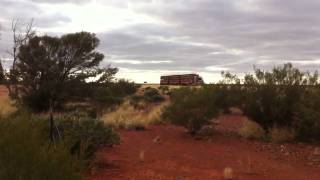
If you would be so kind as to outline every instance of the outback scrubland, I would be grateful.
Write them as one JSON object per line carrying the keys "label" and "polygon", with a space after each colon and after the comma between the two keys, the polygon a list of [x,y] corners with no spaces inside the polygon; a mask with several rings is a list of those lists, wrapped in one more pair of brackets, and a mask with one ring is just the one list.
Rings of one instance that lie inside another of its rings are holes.
{"label": "outback scrubland", "polygon": [[208,84],[197,87],[175,87],[155,85],[138,85],[133,82],[113,78],[119,69],[111,66],[103,67],[99,66],[105,55],[96,50],[99,44],[99,40],[94,33],[83,32],[66,34],[59,37],[39,36],[31,29],[17,38],[21,40],[14,42],[13,65],[7,70],[1,68],[0,109],[0,179],[30,179],[34,180],[51,179],[55,180],[86,179],[222,179],[320,179],[320,87],[317,72],[303,72],[289,64],[276,67],[269,71],[254,69],[254,74],[248,74],[242,79],[230,73],[222,72],[223,80],[215,84]]}

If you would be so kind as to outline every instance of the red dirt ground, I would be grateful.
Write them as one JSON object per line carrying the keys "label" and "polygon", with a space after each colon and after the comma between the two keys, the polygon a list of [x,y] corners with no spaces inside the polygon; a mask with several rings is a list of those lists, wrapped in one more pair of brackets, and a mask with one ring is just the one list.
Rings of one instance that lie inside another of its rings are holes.
{"label": "red dirt ground", "polygon": [[[311,145],[301,144],[273,144],[259,141],[247,140],[231,134],[241,126],[242,122],[246,120],[242,115],[228,115],[218,119],[220,122],[217,127],[218,131],[211,139],[205,140],[198,140],[187,135],[184,129],[176,126],[168,125],[150,126],[144,131],[120,131],[123,143],[112,148],[103,148],[97,155],[97,161],[93,170],[89,178],[94,180],[115,179],[132,179],[142,180],[163,179],[182,180],[193,179],[197,180],[216,179],[222,179],[222,173],[225,167],[231,167],[234,171],[235,179],[269,180],[273,179],[286,180],[320,180],[320,165],[310,164],[309,158],[315,147]],[[144,150],[144,161],[140,162],[140,152]],[[154,140],[158,135],[160,138],[160,142],[155,143]]]}
{"label": "red dirt ground", "polygon": [[8,95],[8,91],[6,87],[2,85],[0,85],[0,96],[7,96]]}

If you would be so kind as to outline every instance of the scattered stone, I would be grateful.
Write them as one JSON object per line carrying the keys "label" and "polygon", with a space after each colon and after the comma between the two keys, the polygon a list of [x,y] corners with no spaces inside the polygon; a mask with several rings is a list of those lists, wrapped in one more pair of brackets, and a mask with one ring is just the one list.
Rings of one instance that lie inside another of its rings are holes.
{"label": "scattered stone", "polygon": [[145,152],[142,150],[141,149],[139,156],[139,158],[140,162],[144,162],[145,158]]}
{"label": "scattered stone", "polygon": [[320,156],[320,148],[318,147],[317,146],[314,150],[313,155],[316,156]]}
{"label": "scattered stone", "polygon": [[283,152],[285,152],[286,148],[286,146],[285,145],[281,145],[280,147],[280,151]]}
{"label": "scattered stone", "polygon": [[161,139],[160,140],[160,136],[156,136],[153,140],[154,143],[159,143]]}
{"label": "scattered stone", "polygon": [[234,173],[232,168],[230,167],[226,167],[225,169],[224,167],[223,176],[224,179],[230,180],[234,178]]}

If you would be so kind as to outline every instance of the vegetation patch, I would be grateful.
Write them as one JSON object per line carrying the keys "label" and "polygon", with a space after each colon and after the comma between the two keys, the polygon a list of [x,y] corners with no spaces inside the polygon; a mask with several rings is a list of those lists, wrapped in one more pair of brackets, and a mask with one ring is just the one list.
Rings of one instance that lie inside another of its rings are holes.
{"label": "vegetation patch", "polygon": [[265,138],[265,132],[263,128],[257,123],[249,120],[246,120],[243,125],[239,131],[239,134],[243,137],[251,139],[261,139]]}
{"label": "vegetation patch", "polygon": [[216,98],[215,94],[211,92],[211,89],[207,88],[198,89],[186,88],[181,88],[172,91],[170,98],[171,98],[171,104],[165,108],[165,110],[162,115],[163,118],[175,124],[180,125],[184,127],[188,130],[190,134],[194,135],[205,125],[209,124],[209,121],[214,117],[218,115],[218,111],[217,107],[215,103]]}
{"label": "vegetation patch", "polygon": [[74,116],[72,115],[59,117],[53,130],[53,140],[49,132],[51,131],[48,119],[43,117],[32,115],[28,113],[18,112],[2,120],[0,118],[0,179],[22,179],[31,179],[35,180],[50,179],[54,180],[59,179],[82,179],[81,176],[90,166],[95,153],[100,146],[111,146],[120,142],[119,136],[111,127],[106,125],[101,121],[94,119]]}
{"label": "vegetation patch", "polygon": [[164,107],[167,106],[167,102],[163,102],[160,104],[144,104],[140,103],[140,108],[138,108],[130,103],[129,101],[125,101],[124,103],[119,106],[113,111],[105,114],[102,118],[103,121],[107,124],[117,128],[132,129],[145,129],[143,128],[149,125],[152,124],[160,123],[161,119],[161,114]]}
{"label": "vegetation patch", "polygon": [[8,96],[0,96],[0,117],[6,117],[11,114],[15,112],[17,109],[13,104],[13,103]]}
{"label": "vegetation patch", "polygon": [[296,139],[296,134],[293,129],[285,128],[273,127],[269,132],[269,137],[271,141],[272,142],[279,143],[290,142]]}

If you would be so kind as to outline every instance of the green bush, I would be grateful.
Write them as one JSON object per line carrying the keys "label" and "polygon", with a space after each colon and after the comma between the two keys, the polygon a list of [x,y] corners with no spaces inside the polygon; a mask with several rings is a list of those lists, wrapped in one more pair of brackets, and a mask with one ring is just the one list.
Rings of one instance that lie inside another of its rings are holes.
{"label": "green bush", "polygon": [[171,98],[171,104],[166,107],[162,115],[163,118],[175,124],[183,126],[188,129],[189,132],[194,136],[204,125],[208,124],[210,119],[214,117],[218,114],[218,110],[215,104],[215,98],[214,93],[207,88],[199,89],[184,88],[180,88],[172,91]]}
{"label": "green bush", "polygon": [[164,97],[160,95],[159,91],[157,89],[153,88],[146,88],[143,95],[145,100],[148,102],[162,102],[164,99]]}
{"label": "green bush", "polygon": [[139,108],[144,100],[144,96],[138,95],[134,95],[130,97],[129,101],[130,105],[131,105],[135,108],[137,108],[135,109]]}
{"label": "green bush", "polygon": [[241,90],[241,85],[239,84],[209,84],[202,87],[205,88],[212,93],[216,94],[215,95],[215,97],[214,101],[217,108],[224,113],[229,113],[230,106],[231,107],[237,107],[241,108],[243,97],[244,99],[244,95]]}
{"label": "green bush", "polygon": [[241,91],[246,96],[242,100],[242,109],[247,116],[261,125],[267,131],[274,126],[281,127],[291,127],[294,123],[294,116],[301,101],[304,94],[305,94],[307,85],[313,85],[315,82],[313,77],[309,76],[305,73],[301,72],[290,64],[286,64],[283,66],[274,68],[269,72],[265,72],[259,69],[255,69],[255,75],[246,75],[244,79],[244,85]]}
{"label": "green bush", "polygon": [[[255,73],[246,75],[243,80],[243,85],[240,84],[240,80],[235,76],[228,74],[225,78],[225,82],[230,82],[230,79],[236,79],[237,83],[233,80],[233,85],[223,88],[222,92],[218,91],[221,96],[220,100],[223,99],[228,100],[217,106],[228,107],[235,105],[242,109],[245,115],[262,126],[264,130],[268,132],[275,127],[278,129],[292,129],[297,137],[304,140],[319,139],[320,131],[319,118],[320,120],[320,92],[318,82],[318,75],[316,71],[313,75],[307,72],[301,72],[299,69],[295,68],[289,63],[282,66],[276,67],[269,71],[263,71],[259,69],[255,69]],[[280,136],[281,132],[279,131],[276,136]],[[236,88],[237,84],[241,88]],[[223,84],[219,86],[226,86]]]}
{"label": "green bush", "polygon": [[316,86],[315,88],[311,89],[310,88],[304,96],[303,96],[301,104],[299,105],[295,114],[294,128],[295,128],[298,138],[302,140],[309,141],[320,141],[320,87]]}
{"label": "green bush", "polygon": [[62,136],[63,140],[69,149],[71,154],[77,155],[77,157],[87,161],[87,160],[91,160],[99,146],[111,146],[120,142],[120,139],[117,133],[109,126],[105,125],[102,121],[85,117],[86,118],[72,118],[68,117],[70,118],[65,118],[58,121],[58,127]]}
{"label": "green bush", "polygon": [[158,89],[161,90],[162,94],[168,94],[169,90],[170,92],[169,86],[165,86],[161,85],[161,87],[160,85]]}
{"label": "green bush", "polygon": [[[106,112],[104,111],[109,110],[122,103],[126,97],[134,94],[137,90],[139,86],[132,82],[120,79],[122,80],[98,84],[92,83],[88,83],[82,84],[78,83],[70,87],[74,87],[72,90],[68,91],[68,96],[71,102],[81,102],[79,103],[73,103],[73,106],[65,106],[63,110],[71,110],[78,109],[82,111],[87,111],[91,118],[96,118],[100,117]],[[87,106],[82,106],[85,102]],[[77,97],[81,97],[80,99]]]}
{"label": "green bush", "polygon": [[63,180],[82,179],[81,176],[88,167],[95,153],[100,146],[111,146],[119,142],[119,137],[111,127],[107,126],[101,121],[93,119],[89,119],[84,115],[76,113],[56,119],[56,124],[54,134],[55,139],[53,144],[50,140],[50,129],[48,119],[38,116],[31,115],[27,113],[18,112],[5,119],[0,119],[0,179],[9,179],[15,180],[24,179],[37,180],[50,179],[55,180],[59,179]]}
{"label": "green bush", "polygon": [[0,119],[0,179],[21,180],[19,179],[30,180],[64,180],[81,179],[81,175],[82,165],[80,161],[75,158],[69,153],[69,149],[65,147],[63,143],[58,143],[53,147],[49,149],[48,136],[44,136],[43,131],[43,124],[26,116],[21,116],[16,118],[4,119]]}

